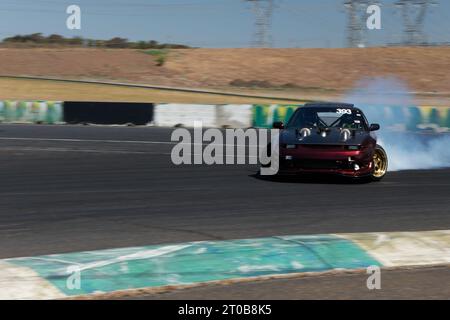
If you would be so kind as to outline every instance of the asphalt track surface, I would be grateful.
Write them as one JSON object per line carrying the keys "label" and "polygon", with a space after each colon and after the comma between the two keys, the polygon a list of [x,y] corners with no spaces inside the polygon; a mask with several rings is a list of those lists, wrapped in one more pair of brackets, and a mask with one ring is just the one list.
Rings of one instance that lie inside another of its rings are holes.
{"label": "asphalt track surface", "polygon": [[421,231],[441,229],[450,229],[450,169],[392,172],[381,182],[364,184],[326,178],[314,179],[290,179],[279,181],[264,180],[256,178],[257,166],[247,165],[208,166],[204,165],[176,166],[171,162],[170,153],[174,143],[169,142],[172,129],[154,128],[87,126],[0,125],[0,258],[5,258],[101,249],[203,240],[217,240],[306,234],[396,231]]}
{"label": "asphalt track surface", "polygon": [[170,142],[171,129],[119,127],[14,125],[0,125],[0,258],[12,257],[201,240],[217,240],[305,234],[394,231],[421,231],[441,229],[450,229],[450,169],[424,171],[392,172],[380,183],[356,184],[334,179],[271,181],[256,178],[257,167],[249,165],[177,166],[171,163],[170,153],[174,144]]}
{"label": "asphalt track surface", "polygon": [[206,297],[210,300],[244,300],[248,299],[255,300],[353,300],[383,300],[387,299],[404,300],[410,299],[431,300],[439,300],[450,299],[450,268],[438,266],[412,270],[405,269],[393,270],[381,270],[381,289],[368,290],[366,285],[367,275],[363,274],[349,274],[321,275],[296,279],[272,280],[261,282],[252,282],[230,285],[212,285],[157,294],[133,297],[130,299],[155,300],[200,300]]}

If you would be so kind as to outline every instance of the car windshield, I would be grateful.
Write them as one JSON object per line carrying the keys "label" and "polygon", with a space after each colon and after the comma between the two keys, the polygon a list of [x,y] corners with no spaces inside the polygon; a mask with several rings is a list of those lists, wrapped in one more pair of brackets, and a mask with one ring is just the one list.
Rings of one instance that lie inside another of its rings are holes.
{"label": "car windshield", "polygon": [[361,111],[352,108],[328,107],[305,107],[303,108],[299,108],[287,125],[287,127],[296,128],[344,128],[358,130],[366,130],[367,126],[366,121]]}

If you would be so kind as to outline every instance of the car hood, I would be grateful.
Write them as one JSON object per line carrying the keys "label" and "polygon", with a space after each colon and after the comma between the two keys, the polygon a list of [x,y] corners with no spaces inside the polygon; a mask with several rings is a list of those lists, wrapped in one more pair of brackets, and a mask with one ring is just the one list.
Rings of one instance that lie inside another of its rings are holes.
{"label": "car hood", "polygon": [[368,140],[374,139],[370,133],[365,131],[359,130],[352,130],[350,135],[347,135],[347,139],[344,138],[344,134],[340,128],[331,128],[324,133],[318,129],[310,129],[311,135],[303,137],[300,131],[303,129],[289,128],[281,131],[280,134],[280,143],[287,144],[295,144],[318,145],[322,144],[331,145],[362,145]]}

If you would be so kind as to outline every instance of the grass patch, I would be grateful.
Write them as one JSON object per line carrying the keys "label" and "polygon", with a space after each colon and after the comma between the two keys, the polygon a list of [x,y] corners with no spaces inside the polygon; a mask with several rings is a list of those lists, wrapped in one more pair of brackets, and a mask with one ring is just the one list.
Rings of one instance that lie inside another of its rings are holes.
{"label": "grass patch", "polygon": [[141,51],[145,54],[146,54],[150,55],[154,57],[156,62],[158,66],[163,66],[167,59],[167,58],[169,51],[165,49],[149,49],[151,50],[147,50]]}

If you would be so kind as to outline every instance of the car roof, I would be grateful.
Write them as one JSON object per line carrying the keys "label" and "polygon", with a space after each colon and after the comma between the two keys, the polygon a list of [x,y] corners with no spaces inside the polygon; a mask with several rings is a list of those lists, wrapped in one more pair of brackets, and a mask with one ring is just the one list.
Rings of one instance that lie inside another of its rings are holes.
{"label": "car roof", "polygon": [[314,102],[310,103],[307,103],[303,106],[306,107],[336,107],[352,109],[355,108],[354,104],[345,103],[333,102]]}

